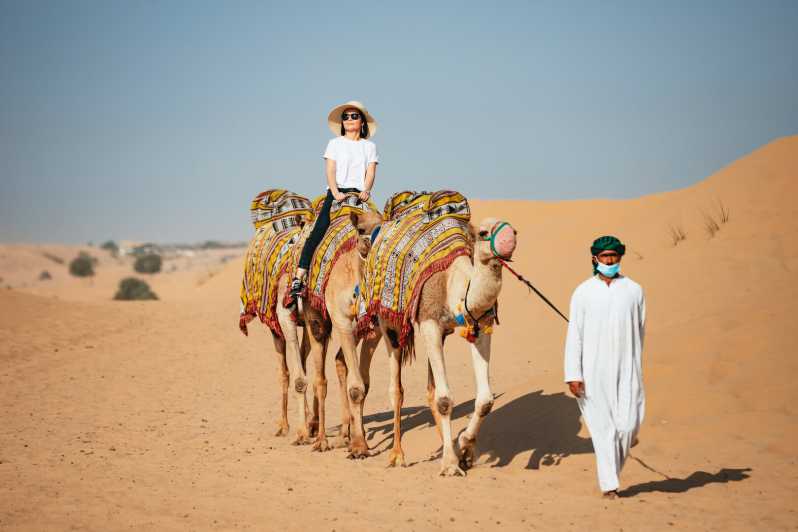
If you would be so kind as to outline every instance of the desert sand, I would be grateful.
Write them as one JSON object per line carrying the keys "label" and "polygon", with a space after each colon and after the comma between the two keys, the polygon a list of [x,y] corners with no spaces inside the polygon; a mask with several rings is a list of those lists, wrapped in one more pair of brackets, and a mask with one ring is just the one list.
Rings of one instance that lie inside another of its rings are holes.
{"label": "desert sand", "polygon": [[[572,288],[590,275],[589,243],[599,234],[614,233],[628,244],[622,271],[645,287],[649,317],[644,359],[648,416],[622,476],[622,498],[609,502],[599,497],[591,444],[576,405],[561,381],[565,322],[511,276],[505,275],[490,376],[497,402],[480,435],[478,465],[464,478],[438,478],[437,437],[425,400],[426,369],[423,353],[405,372],[404,445],[408,468],[386,469],[391,430],[387,359],[382,346],[375,357],[365,412],[373,458],[350,462],[342,449],[320,454],[273,435],[279,412],[276,361],[269,333],[254,321],[246,338],[237,329],[241,261],[212,256],[146,277],[159,301],[121,302],[111,300],[119,279],[132,273],[130,265],[98,249],[69,246],[0,245],[0,529],[9,530],[587,530],[784,530],[798,526],[795,499],[798,489],[798,401],[795,302],[798,295],[798,136],[775,140],[690,188],[633,199],[555,202],[471,200],[475,222],[487,215],[502,216],[519,230],[515,266],[566,313]],[[462,429],[473,406],[474,385],[466,342],[447,341],[448,370],[456,404],[454,430]],[[70,277],[66,264],[81,248],[98,257],[97,274],[88,280]],[[328,357],[328,420],[333,434],[340,418],[334,366]],[[705,229],[705,215],[719,222],[714,236]],[[720,204],[728,211],[728,222],[720,223]],[[52,280],[38,280],[41,270],[49,270]],[[686,235],[674,244],[673,231]]]}

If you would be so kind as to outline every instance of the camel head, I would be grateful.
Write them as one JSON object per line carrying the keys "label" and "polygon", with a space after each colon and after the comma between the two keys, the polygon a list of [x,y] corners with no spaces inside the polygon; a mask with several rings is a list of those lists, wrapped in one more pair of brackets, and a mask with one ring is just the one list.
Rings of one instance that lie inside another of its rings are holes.
{"label": "camel head", "polygon": [[482,220],[476,231],[476,240],[474,248],[474,258],[482,263],[486,263],[497,258],[507,261],[511,260],[512,256],[517,244],[516,238],[517,232],[509,223],[498,219],[489,217]]}
{"label": "camel head", "polygon": [[380,214],[372,211],[368,211],[362,214],[350,213],[350,219],[351,223],[358,230],[358,237],[357,250],[361,257],[365,257],[368,253],[372,244],[372,236],[376,228],[380,226],[383,222],[383,218]]}

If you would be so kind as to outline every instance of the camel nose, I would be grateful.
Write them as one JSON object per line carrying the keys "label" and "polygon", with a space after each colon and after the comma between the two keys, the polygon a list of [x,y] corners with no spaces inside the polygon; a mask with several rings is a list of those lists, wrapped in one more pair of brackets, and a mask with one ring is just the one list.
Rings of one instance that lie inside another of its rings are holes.
{"label": "camel nose", "polygon": [[503,226],[495,236],[494,239],[494,244],[496,251],[501,257],[510,258],[515,250],[517,242],[516,239],[516,232],[514,228],[508,224]]}

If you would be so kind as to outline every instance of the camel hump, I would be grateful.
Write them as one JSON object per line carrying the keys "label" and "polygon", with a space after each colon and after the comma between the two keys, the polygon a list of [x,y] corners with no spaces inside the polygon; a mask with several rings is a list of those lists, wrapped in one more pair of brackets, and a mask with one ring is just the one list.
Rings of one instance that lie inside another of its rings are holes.
{"label": "camel hump", "polygon": [[282,231],[292,227],[300,226],[313,219],[313,212],[310,201],[305,197],[283,189],[268,189],[257,194],[251,203],[250,208],[251,218],[256,230],[271,224],[275,231]]}
{"label": "camel hump", "polygon": [[393,194],[386,203],[384,210],[384,216],[386,220],[395,220],[412,215],[423,215],[427,221],[432,221],[444,216],[452,216],[460,219],[465,222],[470,222],[470,209],[467,199],[460,192],[448,190],[442,190],[433,192],[423,191],[419,192],[413,191],[404,191]]}

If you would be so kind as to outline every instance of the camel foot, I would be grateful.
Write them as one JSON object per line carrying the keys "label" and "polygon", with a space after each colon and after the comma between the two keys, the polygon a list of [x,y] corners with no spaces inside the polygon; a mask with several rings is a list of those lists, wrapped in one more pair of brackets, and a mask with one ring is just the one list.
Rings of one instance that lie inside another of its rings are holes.
{"label": "camel foot", "polygon": [[475,453],[473,447],[469,447],[464,449],[460,458],[459,463],[459,467],[465,471],[466,471],[474,467]]}
{"label": "camel foot", "polygon": [[350,444],[350,440],[348,437],[344,436],[339,436],[334,440],[333,447],[337,449],[342,448],[348,448]]}
{"label": "camel foot", "polygon": [[369,451],[361,452],[363,451],[350,451],[347,455],[347,459],[354,460],[360,460],[365,459],[371,457],[371,452]]}
{"label": "camel foot", "polygon": [[476,457],[475,440],[467,437],[462,433],[458,440],[458,446],[460,449],[460,454],[459,465],[461,469],[466,470],[473,468]]}
{"label": "camel foot", "polygon": [[365,442],[360,443],[356,442],[352,442],[350,445],[350,451],[346,458],[351,459],[363,459],[367,458],[371,456],[370,450]]}
{"label": "camel foot", "polygon": [[461,476],[466,476],[466,472],[456,464],[443,464],[440,471],[440,476],[448,477]]}
{"label": "camel foot", "polygon": [[320,437],[314,442],[312,447],[312,451],[317,452],[325,452],[330,450],[333,448],[329,444],[326,437]]}
{"label": "camel foot", "polygon": [[402,451],[395,452],[397,451],[392,450],[389,456],[389,461],[387,467],[395,467],[397,466],[406,467],[405,457]]}
{"label": "camel foot", "polygon": [[274,434],[274,436],[279,437],[283,437],[288,435],[289,431],[289,425],[287,424],[281,424],[283,423],[279,424],[277,430]]}
{"label": "camel foot", "polygon": [[296,446],[303,445],[307,445],[313,442],[312,441],[307,432],[300,431],[297,434],[295,439],[290,444]]}
{"label": "camel foot", "polygon": [[350,442],[348,458],[353,459],[362,459],[371,456],[369,448],[364,438],[354,438]]}

